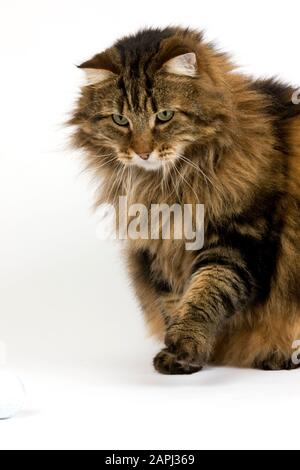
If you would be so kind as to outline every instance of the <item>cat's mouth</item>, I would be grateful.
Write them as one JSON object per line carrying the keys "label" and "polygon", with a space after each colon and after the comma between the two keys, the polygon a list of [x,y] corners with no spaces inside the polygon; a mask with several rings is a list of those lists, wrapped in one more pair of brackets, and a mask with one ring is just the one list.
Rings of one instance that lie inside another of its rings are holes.
{"label": "cat's mouth", "polygon": [[176,160],[176,154],[172,152],[169,152],[162,155],[159,151],[154,150],[148,154],[142,154],[140,155],[135,152],[131,153],[130,164],[143,169],[147,171],[153,171],[158,170],[164,167],[168,164],[175,160]]}
{"label": "cat's mouth", "polygon": [[179,158],[179,154],[173,150],[167,150],[163,149],[163,151],[154,149],[155,150],[150,151],[147,153],[138,153],[133,150],[129,150],[123,153],[122,152],[118,153],[118,159],[123,165],[131,167],[136,167],[141,168],[146,171],[156,171],[161,169],[166,170]]}
{"label": "cat's mouth", "polygon": [[156,156],[154,152],[153,152],[146,156],[141,156],[137,154],[134,154],[132,158],[131,163],[132,164],[139,167],[149,171],[152,171],[157,170],[161,168],[163,164],[163,161]]}

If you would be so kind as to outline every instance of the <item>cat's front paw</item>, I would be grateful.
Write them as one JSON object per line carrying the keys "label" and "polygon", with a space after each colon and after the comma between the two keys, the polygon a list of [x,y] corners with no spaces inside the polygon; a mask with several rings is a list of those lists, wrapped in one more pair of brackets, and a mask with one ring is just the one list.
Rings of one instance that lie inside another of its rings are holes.
{"label": "cat's front paw", "polygon": [[172,375],[178,374],[176,375],[183,374],[191,374],[200,371],[202,368],[202,366],[192,364],[185,361],[180,361],[175,354],[171,353],[166,347],[156,355],[153,362],[155,368],[159,373],[164,374]]}
{"label": "cat's front paw", "polygon": [[165,340],[166,348],[161,351],[154,359],[154,367],[158,372],[166,374],[189,374],[200,371],[207,362],[209,358],[210,349],[206,336],[201,329],[201,326],[198,322],[183,320],[172,324],[168,329]]}

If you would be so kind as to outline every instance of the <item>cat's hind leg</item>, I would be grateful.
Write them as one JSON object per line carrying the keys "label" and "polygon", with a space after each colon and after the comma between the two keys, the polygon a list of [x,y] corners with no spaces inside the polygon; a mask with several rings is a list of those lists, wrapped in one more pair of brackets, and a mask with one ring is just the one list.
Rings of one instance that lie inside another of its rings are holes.
{"label": "cat's hind leg", "polygon": [[267,357],[263,359],[262,358],[255,360],[253,364],[253,368],[254,368],[266,371],[291,370],[296,369],[300,367],[300,361],[298,364],[290,357],[286,357],[278,351],[272,351]]}
{"label": "cat's hind leg", "polygon": [[267,307],[255,312],[249,312],[237,315],[228,321],[223,330],[219,332],[211,359],[212,364],[260,369],[263,370],[292,370],[300,367],[300,317],[298,309],[290,307],[288,314],[286,312],[273,312]]}

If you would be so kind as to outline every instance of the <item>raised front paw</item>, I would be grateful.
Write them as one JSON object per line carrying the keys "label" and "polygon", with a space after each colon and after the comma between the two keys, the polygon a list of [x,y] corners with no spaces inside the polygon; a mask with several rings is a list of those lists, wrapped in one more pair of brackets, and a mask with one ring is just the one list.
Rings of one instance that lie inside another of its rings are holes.
{"label": "raised front paw", "polygon": [[172,324],[168,329],[165,340],[166,348],[161,351],[154,359],[154,366],[157,371],[164,374],[189,374],[200,371],[207,362],[209,357],[210,349],[206,336],[201,329],[201,326],[198,322],[183,320]]}

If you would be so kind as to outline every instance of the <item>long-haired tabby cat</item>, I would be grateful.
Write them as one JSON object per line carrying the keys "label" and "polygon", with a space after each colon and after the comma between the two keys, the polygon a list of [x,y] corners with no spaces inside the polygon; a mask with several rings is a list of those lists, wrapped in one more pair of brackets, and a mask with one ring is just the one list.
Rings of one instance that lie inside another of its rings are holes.
{"label": "long-haired tabby cat", "polygon": [[152,332],[164,340],[165,346],[154,359],[154,366],[159,372],[169,374],[187,374],[199,371],[207,363],[231,365],[275,370],[296,368],[298,361],[292,361],[292,343],[300,338],[300,106],[295,98],[295,90],[274,80],[255,80],[236,72],[227,56],[216,51],[212,45],[204,42],[201,33],[187,29],[167,28],[163,29],[147,29],[120,40],[111,47],[79,66],[86,72],[87,82],[84,86],[71,122],[75,126],[74,145],[85,150],[89,164],[101,179],[101,191],[99,202],[117,203],[118,195],[127,195],[130,201],[142,203],[148,207],[153,203],[203,203],[205,207],[205,244],[202,250],[186,251],[184,240],[147,239],[127,240],[126,247],[129,271],[139,300]]}

